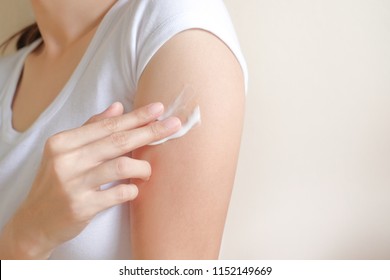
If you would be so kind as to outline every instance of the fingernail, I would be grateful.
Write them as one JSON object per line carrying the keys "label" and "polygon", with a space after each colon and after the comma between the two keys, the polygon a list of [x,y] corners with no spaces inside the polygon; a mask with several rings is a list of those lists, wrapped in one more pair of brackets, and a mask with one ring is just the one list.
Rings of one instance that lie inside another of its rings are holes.
{"label": "fingernail", "polygon": [[164,108],[163,104],[158,102],[159,103],[154,103],[149,105],[148,108],[148,110],[151,115],[156,115],[160,114],[163,110]]}
{"label": "fingernail", "polygon": [[137,197],[138,193],[138,188],[134,185],[129,185],[129,190],[128,188],[129,194],[130,199],[133,199]]}
{"label": "fingernail", "polygon": [[163,121],[162,122],[163,126],[167,129],[171,129],[176,128],[180,126],[181,126],[181,121],[176,117],[171,117]]}

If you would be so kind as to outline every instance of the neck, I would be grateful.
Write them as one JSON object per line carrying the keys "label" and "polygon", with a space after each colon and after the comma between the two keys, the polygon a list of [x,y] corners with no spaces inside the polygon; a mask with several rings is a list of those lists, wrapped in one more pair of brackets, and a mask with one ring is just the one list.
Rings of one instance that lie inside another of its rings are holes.
{"label": "neck", "polygon": [[30,0],[35,14],[36,20],[44,41],[45,49],[54,53],[58,53],[65,49],[73,43],[95,30],[98,25],[104,16],[117,0],[38,0],[37,0]]}

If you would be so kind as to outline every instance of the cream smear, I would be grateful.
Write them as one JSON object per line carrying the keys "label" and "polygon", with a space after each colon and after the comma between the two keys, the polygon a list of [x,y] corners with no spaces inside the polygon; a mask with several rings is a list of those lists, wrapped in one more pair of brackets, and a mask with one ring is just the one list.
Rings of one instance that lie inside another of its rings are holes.
{"label": "cream smear", "polygon": [[194,102],[192,102],[195,96],[195,92],[193,88],[189,86],[185,86],[181,93],[178,96],[168,107],[162,116],[157,119],[160,121],[166,119],[172,116],[178,117],[182,122],[182,126],[180,130],[174,134],[163,139],[149,144],[150,145],[158,145],[166,142],[172,139],[175,139],[183,136],[189,132],[196,125],[201,123],[201,116],[200,107],[197,105],[193,106]]}

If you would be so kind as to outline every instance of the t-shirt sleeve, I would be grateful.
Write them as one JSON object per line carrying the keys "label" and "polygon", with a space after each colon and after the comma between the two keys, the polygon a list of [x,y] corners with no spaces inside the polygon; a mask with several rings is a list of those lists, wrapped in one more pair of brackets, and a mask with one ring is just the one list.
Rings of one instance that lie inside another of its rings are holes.
{"label": "t-shirt sleeve", "polygon": [[132,80],[136,87],[143,72],[151,59],[162,46],[170,39],[179,33],[191,29],[201,29],[209,32],[213,34],[226,44],[235,56],[240,64],[244,75],[246,89],[248,80],[247,67],[230,16],[222,0],[175,0],[153,1],[147,0],[145,1],[139,0],[133,13],[134,19],[132,25],[132,32],[130,40],[132,40],[131,57],[131,70]]}

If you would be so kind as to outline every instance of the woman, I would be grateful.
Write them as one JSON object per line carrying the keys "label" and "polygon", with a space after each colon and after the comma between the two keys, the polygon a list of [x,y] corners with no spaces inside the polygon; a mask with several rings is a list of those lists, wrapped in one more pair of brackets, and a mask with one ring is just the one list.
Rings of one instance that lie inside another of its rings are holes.
{"label": "woman", "polygon": [[[0,60],[0,196],[0,258],[5,259],[128,259],[217,259],[236,167],[243,119],[245,82],[245,65],[227,13],[221,0],[103,0],[31,0],[39,30],[32,38],[42,37],[27,43],[15,54]],[[174,116],[163,121],[156,121],[163,113],[163,104],[167,107],[187,85],[196,94],[189,102],[191,107],[200,107],[202,122],[180,138],[165,142],[167,137],[182,129],[180,120]],[[161,145],[147,145],[165,138]]]}

